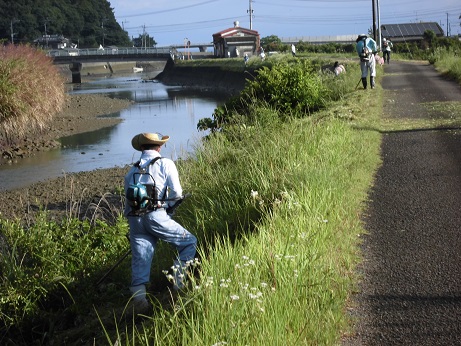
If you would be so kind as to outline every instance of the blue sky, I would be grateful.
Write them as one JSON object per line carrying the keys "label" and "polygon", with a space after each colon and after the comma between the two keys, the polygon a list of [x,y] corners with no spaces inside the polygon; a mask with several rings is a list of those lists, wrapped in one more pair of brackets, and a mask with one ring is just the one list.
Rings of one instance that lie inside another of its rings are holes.
{"label": "blue sky", "polygon": [[[136,37],[145,32],[155,39],[159,47],[183,43],[186,38],[193,43],[206,43],[212,41],[212,34],[233,26],[233,21],[238,21],[241,27],[250,28],[250,2],[253,13],[251,28],[259,32],[261,37],[276,35],[280,38],[309,36],[365,34],[372,25],[372,0],[357,0],[353,1],[337,0],[209,0],[109,0],[117,20],[130,35]],[[413,23],[423,21],[434,21],[440,24],[446,33],[447,27],[447,20],[452,34],[460,33],[461,0],[375,0],[379,4],[380,24]]]}

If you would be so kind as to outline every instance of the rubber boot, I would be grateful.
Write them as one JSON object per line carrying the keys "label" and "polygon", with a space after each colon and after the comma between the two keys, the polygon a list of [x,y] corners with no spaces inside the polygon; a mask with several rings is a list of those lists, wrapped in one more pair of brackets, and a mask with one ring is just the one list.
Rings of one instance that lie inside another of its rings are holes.
{"label": "rubber boot", "polygon": [[374,89],[375,85],[374,77],[372,76],[370,76],[370,81],[371,89]]}
{"label": "rubber boot", "polygon": [[128,312],[129,313],[133,313],[133,315],[144,314],[148,313],[149,304],[146,298],[146,289],[145,285],[139,285],[135,286],[131,286],[130,288],[130,292],[132,293],[132,304]]}
{"label": "rubber boot", "polygon": [[364,78],[362,78],[362,82],[364,90],[365,89],[367,89],[367,81],[366,77]]}

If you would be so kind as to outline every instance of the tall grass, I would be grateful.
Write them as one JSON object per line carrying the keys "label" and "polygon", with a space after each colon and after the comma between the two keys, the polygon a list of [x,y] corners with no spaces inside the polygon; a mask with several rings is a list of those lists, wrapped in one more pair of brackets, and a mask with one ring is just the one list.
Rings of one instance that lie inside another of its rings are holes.
{"label": "tall grass", "polygon": [[27,134],[38,135],[50,122],[54,114],[62,109],[64,98],[63,80],[58,71],[44,52],[35,49],[31,47],[22,45],[18,46],[10,45],[0,47],[0,146],[5,143],[10,144],[22,138]]}
{"label": "tall grass", "polygon": [[[378,163],[379,136],[376,132],[355,131],[345,119],[324,114],[286,123],[257,124],[238,130],[238,137],[225,140],[219,136],[210,140],[198,153],[198,160],[183,168],[188,186],[195,186],[194,215],[182,215],[184,223],[202,238],[200,278],[193,280],[190,293],[177,304],[173,311],[157,311],[138,337],[147,335],[159,345],[183,344],[192,345],[215,345],[222,344],[259,345],[336,344],[342,332],[347,330],[347,318],[344,313],[347,297],[354,285],[353,269],[358,259],[357,247],[362,231],[359,215],[374,171]],[[370,94],[354,95],[361,104]],[[359,112],[359,107],[352,109],[347,111]],[[272,112],[266,109],[259,112]]]}
{"label": "tall grass", "polygon": [[431,58],[431,60],[434,64],[437,69],[442,73],[447,75],[455,80],[459,83],[461,83],[461,55],[460,57],[461,52],[456,50],[448,49],[450,50],[442,49],[438,49]]}

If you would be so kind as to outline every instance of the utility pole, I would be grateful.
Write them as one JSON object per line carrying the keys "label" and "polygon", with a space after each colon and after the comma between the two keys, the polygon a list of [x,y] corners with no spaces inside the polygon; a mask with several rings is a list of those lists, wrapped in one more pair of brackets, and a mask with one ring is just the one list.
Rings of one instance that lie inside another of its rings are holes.
{"label": "utility pole", "polygon": [[15,34],[13,30],[13,24],[17,23],[18,22],[20,21],[18,20],[14,18],[13,18],[10,23],[11,39],[11,43],[14,44],[14,36]]}
{"label": "utility pole", "polygon": [[378,21],[378,46],[380,50],[382,46],[382,41],[381,43],[382,37],[381,31],[380,16],[380,11],[379,0],[376,0]]}
{"label": "utility pole", "polygon": [[184,56],[187,55],[187,60],[189,60],[189,54],[188,47],[190,46],[190,42],[188,38],[186,38],[188,37],[184,38],[184,48],[185,52]]}
{"label": "utility pole", "polygon": [[448,38],[449,34],[449,24],[448,15],[450,14],[446,13],[447,17],[447,33],[446,35]]}
{"label": "utility pole", "polygon": [[143,26],[142,42],[142,48],[145,48],[147,46],[146,39],[145,24]]}
{"label": "utility pole", "polygon": [[375,1],[377,0],[372,0],[372,4],[373,22],[373,38],[375,41],[375,42],[377,41],[376,32],[376,5]]}
{"label": "utility pole", "polygon": [[105,35],[104,26],[104,22],[107,21],[107,18],[103,18],[101,21],[102,35],[102,46],[104,49],[105,45]]}
{"label": "utility pole", "polygon": [[249,0],[249,10],[248,8],[247,13],[249,13],[250,21],[250,30],[252,30],[252,26],[253,14],[252,4],[253,0]]}
{"label": "utility pole", "polygon": [[47,17],[44,21],[45,36],[46,48],[48,48],[48,43],[47,28],[47,22],[49,22],[49,20]]}

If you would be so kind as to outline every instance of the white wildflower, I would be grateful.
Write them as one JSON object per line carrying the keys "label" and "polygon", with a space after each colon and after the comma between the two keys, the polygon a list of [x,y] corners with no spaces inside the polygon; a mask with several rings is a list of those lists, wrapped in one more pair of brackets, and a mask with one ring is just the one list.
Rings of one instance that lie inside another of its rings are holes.
{"label": "white wildflower", "polygon": [[228,343],[224,341],[220,341],[216,343],[211,346],[218,346],[227,345]]}
{"label": "white wildflower", "polygon": [[262,297],[262,293],[260,292],[255,293],[257,294],[250,293],[249,296],[250,299],[257,299],[261,297]]}
{"label": "white wildflower", "polygon": [[220,341],[216,343],[211,346],[218,346],[227,345],[228,343],[224,341]]}

